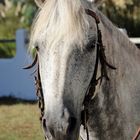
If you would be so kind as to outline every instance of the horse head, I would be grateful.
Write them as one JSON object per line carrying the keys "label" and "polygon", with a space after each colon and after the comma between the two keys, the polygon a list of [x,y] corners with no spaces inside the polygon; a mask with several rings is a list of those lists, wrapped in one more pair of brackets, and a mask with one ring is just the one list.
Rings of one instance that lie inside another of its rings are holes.
{"label": "horse head", "polygon": [[[116,139],[122,140],[131,138],[138,127],[140,121],[139,104],[139,91],[140,76],[138,75],[139,71],[139,54],[135,45],[131,43],[126,35],[122,33],[102,14],[96,9],[103,0],[35,0],[39,7],[39,11],[34,21],[30,41],[30,45],[38,51],[34,62],[29,68],[36,64],[38,61],[38,75],[34,78],[36,79],[37,91],[39,99],[39,106],[41,110],[41,120],[45,136],[49,140],[78,140],[80,132],[82,138],[85,139],[85,130],[83,131],[81,123],[87,131],[87,139],[105,139],[109,140]],[[106,59],[118,68],[116,71],[112,71],[108,68],[114,69],[115,68],[107,63]],[[98,83],[100,79],[100,89]],[[88,132],[87,125],[90,130]],[[105,77],[104,81],[101,79]],[[104,44],[105,46],[105,52],[104,49]],[[130,56],[131,62],[129,59]]]}

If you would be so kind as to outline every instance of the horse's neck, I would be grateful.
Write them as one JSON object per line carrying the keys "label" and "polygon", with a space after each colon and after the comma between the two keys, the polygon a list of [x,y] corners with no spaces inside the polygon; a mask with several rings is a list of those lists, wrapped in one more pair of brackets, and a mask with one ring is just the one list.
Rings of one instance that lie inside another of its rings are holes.
{"label": "horse's neck", "polygon": [[130,41],[128,37],[125,33],[123,33],[108,20],[104,15],[99,12],[99,14],[101,21],[101,28],[103,44],[104,44],[107,57],[108,60],[113,62],[110,63],[113,63],[117,67],[122,69],[122,64],[119,62],[126,63],[127,61],[127,68],[128,66],[130,71],[130,66],[134,71],[134,67],[132,65],[138,64],[140,63],[139,61],[140,57],[140,53],[137,47],[131,42]]}
{"label": "horse's neck", "polygon": [[105,46],[105,52],[108,62],[113,65],[118,69],[114,70],[107,69],[108,74],[110,81],[104,80],[98,91],[97,95],[91,104],[90,108],[90,112],[89,127],[94,133],[90,132],[91,136],[96,134],[97,139],[105,139],[109,140],[114,139],[122,140],[127,139],[131,139],[135,132],[140,122],[140,115],[140,110],[138,109],[140,97],[139,93],[140,75],[137,74],[140,68],[139,62],[140,58],[140,54],[139,50],[137,50],[136,46],[131,43],[126,36],[122,34],[106,19],[103,15],[99,14],[101,21],[101,26],[100,26],[102,34],[103,43]]}
{"label": "horse's neck", "polygon": [[[101,23],[101,27],[102,37],[103,43],[105,47],[105,52],[107,59],[108,62],[113,65],[117,68],[115,71],[113,71],[109,69],[108,70],[109,77],[115,81],[117,82],[115,83],[114,83],[117,89],[121,86],[123,87],[123,90],[125,90],[126,90],[126,94],[131,97],[136,95],[136,88],[138,91],[138,89],[140,82],[140,76],[139,72],[140,68],[140,52],[138,48],[129,40],[128,36],[123,33],[110,22],[104,15],[100,14]],[[122,95],[125,92],[123,91]],[[129,92],[127,91],[129,89]],[[132,90],[131,93],[130,90],[131,90]],[[132,94],[133,91],[133,95]]]}
{"label": "horse's neck", "polygon": [[[114,81],[115,79],[121,83],[125,82],[127,85],[128,84],[133,83],[132,85],[134,84],[131,80],[136,79],[138,84],[140,82],[140,78],[138,74],[140,69],[140,52],[138,48],[131,42],[130,41],[128,37],[125,33],[123,33],[108,20],[105,16],[100,13],[99,15],[101,20],[101,24],[100,26],[102,34],[103,45],[105,46],[105,54],[107,58],[107,60],[110,64],[114,65],[117,69],[117,70],[113,72],[109,68],[108,73],[112,75],[110,75],[110,77],[114,77]],[[126,83],[127,79],[130,83]],[[114,72],[114,75],[111,74],[113,74]]]}

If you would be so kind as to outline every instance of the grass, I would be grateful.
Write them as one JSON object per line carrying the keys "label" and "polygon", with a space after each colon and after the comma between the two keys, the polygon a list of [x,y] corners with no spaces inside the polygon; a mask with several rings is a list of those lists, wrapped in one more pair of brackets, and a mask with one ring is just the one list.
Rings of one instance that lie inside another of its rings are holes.
{"label": "grass", "polygon": [[18,100],[14,100],[5,98],[1,99],[0,100],[0,140],[44,140],[42,130],[39,119],[39,111],[37,103]]}

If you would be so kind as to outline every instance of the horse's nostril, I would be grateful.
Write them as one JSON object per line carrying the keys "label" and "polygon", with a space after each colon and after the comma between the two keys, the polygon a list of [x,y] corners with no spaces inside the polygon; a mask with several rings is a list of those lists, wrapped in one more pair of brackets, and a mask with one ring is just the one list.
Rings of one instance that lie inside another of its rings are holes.
{"label": "horse's nostril", "polygon": [[55,133],[53,128],[49,127],[49,130],[52,136],[55,137]]}
{"label": "horse's nostril", "polygon": [[74,130],[76,126],[77,120],[75,117],[70,117],[68,121],[69,121],[69,125],[67,130],[67,134],[68,133],[74,132],[72,131]]}

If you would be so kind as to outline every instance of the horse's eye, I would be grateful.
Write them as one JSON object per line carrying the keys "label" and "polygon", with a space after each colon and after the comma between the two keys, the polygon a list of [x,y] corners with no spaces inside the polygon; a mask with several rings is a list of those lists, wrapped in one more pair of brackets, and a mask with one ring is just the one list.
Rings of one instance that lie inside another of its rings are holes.
{"label": "horse's eye", "polygon": [[86,47],[86,49],[90,51],[90,50],[95,48],[96,42],[95,40],[90,40]]}
{"label": "horse's eye", "polygon": [[35,45],[35,48],[38,52],[39,50],[38,44],[36,47]]}

